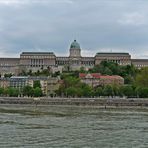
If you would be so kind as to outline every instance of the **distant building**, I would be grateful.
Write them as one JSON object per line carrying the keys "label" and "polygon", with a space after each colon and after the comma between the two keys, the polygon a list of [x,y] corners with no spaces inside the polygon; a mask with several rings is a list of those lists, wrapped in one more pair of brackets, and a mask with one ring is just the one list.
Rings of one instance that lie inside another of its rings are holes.
{"label": "distant building", "polygon": [[31,70],[34,72],[38,70],[48,69],[54,72],[58,71],[62,72],[64,70],[77,70],[83,67],[87,70],[87,69],[91,68],[95,65],[100,64],[100,62],[104,60],[111,61],[115,62],[121,65],[128,65],[132,64],[139,68],[143,67],[148,66],[148,59],[131,59],[131,55],[129,53],[117,52],[98,52],[95,56],[91,57],[82,57],[81,53],[81,49],[79,43],[75,40],[71,43],[69,51],[69,56],[57,56],[52,52],[23,52],[20,54],[20,58],[0,58],[0,72],[2,76],[6,73],[12,73],[16,75],[22,71],[22,70],[27,71]]}
{"label": "distant building", "polygon": [[25,87],[27,84],[28,86],[28,81],[27,83],[28,77],[26,76],[13,76],[9,78],[10,85],[8,86],[19,89],[20,90],[22,90],[24,86]]}
{"label": "distant building", "polygon": [[16,88],[20,90],[22,90],[25,86],[29,85],[29,86],[33,87],[34,81],[40,81],[42,91],[44,95],[48,95],[55,94],[55,91],[59,89],[60,83],[59,84],[60,79],[57,77],[38,77],[22,76],[13,76],[9,78],[0,78],[0,87],[4,88],[11,87]]}
{"label": "distant building", "polygon": [[102,75],[98,73],[84,74],[86,73],[81,73],[80,72],[79,77],[81,79],[81,83],[82,82],[89,85],[89,86],[94,87],[107,85],[114,84],[119,85],[123,85],[124,83],[124,78],[123,78],[120,76],[115,75],[111,76],[106,75]]}
{"label": "distant building", "polygon": [[99,63],[104,60],[105,60],[117,63],[120,65],[131,65],[131,55],[128,54],[130,53],[116,53],[110,52],[112,53],[107,53],[103,52],[105,53],[97,53],[95,57],[95,65],[101,64]]}
{"label": "distant building", "polygon": [[53,95],[53,96],[57,93],[55,91],[59,89],[60,85],[60,79],[55,77],[50,77],[50,79],[48,79],[47,84],[47,94],[48,96]]}

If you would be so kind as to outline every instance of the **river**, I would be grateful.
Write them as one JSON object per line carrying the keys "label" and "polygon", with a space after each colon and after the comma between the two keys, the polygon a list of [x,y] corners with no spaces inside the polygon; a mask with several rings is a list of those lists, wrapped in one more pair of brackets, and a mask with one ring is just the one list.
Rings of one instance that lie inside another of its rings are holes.
{"label": "river", "polygon": [[3,148],[148,148],[148,109],[138,109],[134,108],[126,109],[121,108],[109,109],[91,107],[57,106],[36,106],[4,105],[0,105],[0,147]]}

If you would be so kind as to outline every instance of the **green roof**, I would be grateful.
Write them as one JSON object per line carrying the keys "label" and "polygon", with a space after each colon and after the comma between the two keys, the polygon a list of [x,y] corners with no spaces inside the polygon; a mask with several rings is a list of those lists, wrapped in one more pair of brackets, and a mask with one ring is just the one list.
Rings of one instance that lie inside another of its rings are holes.
{"label": "green roof", "polygon": [[74,40],[71,44],[70,48],[76,49],[80,49],[80,47],[79,42],[78,44],[76,40]]}

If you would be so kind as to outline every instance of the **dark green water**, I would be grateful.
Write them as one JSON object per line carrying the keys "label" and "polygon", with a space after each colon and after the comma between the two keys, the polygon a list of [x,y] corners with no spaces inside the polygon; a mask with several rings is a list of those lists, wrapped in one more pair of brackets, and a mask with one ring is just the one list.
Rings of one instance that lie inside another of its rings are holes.
{"label": "dark green water", "polygon": [[23,148],[21,147],[30,148],[148,148],[148,109],[102,109],[86,107],[63,107],[45,106],[34,108],[36,107],[15,106],[17,105],[9,106],[0,106],[0,147],[5,148]]}

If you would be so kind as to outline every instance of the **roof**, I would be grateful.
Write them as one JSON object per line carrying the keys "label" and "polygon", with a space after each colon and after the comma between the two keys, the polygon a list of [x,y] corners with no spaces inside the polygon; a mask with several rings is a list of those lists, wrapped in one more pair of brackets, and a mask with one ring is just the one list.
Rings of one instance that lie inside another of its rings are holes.
{"label": "roof", "polygon": [[75,40],[71,43],[70,49],[80,49],[80,47],[79,43]]}
{"label": "roof", "polygon": [[84,73],[79,73],[79,77],[82,78],[100,78],[101,74],[99,73],[86,74]]}
{"label": "roof", "polygon": [[148,59],[131,59],[132,62],[148,62]]}
{"label": "roof", "polygon": [[119,79],[117,78],[124,79],[120,76],[116,75],[108,76],[110,75],[102,75],[99,73],[90,73],[92,74],[79,73],[79,77],[82,78],[89,78],[102,79]]}
{"label": "roof", "polygon": [[128,54],[130,53],[120,52],[100,52],[98,53],[95,54]]}
{"label": "roof", "polygon": [[101,79],[115,79],[119,78],[122,79],[120,78],[124,79],[120,76],[116,75],[112,75],[112,76],[107,75],[105,76],[100,76]]}
{"label": "roof", "polygon": [[53,54],[52,55],[55,53],[51,52],[22,52],[22,54],[28,54],[26,55],[31,54],[35,54],[33,55],[38,54],[36,55],[40,54],[48,55],[51,54],[49,55]]}

